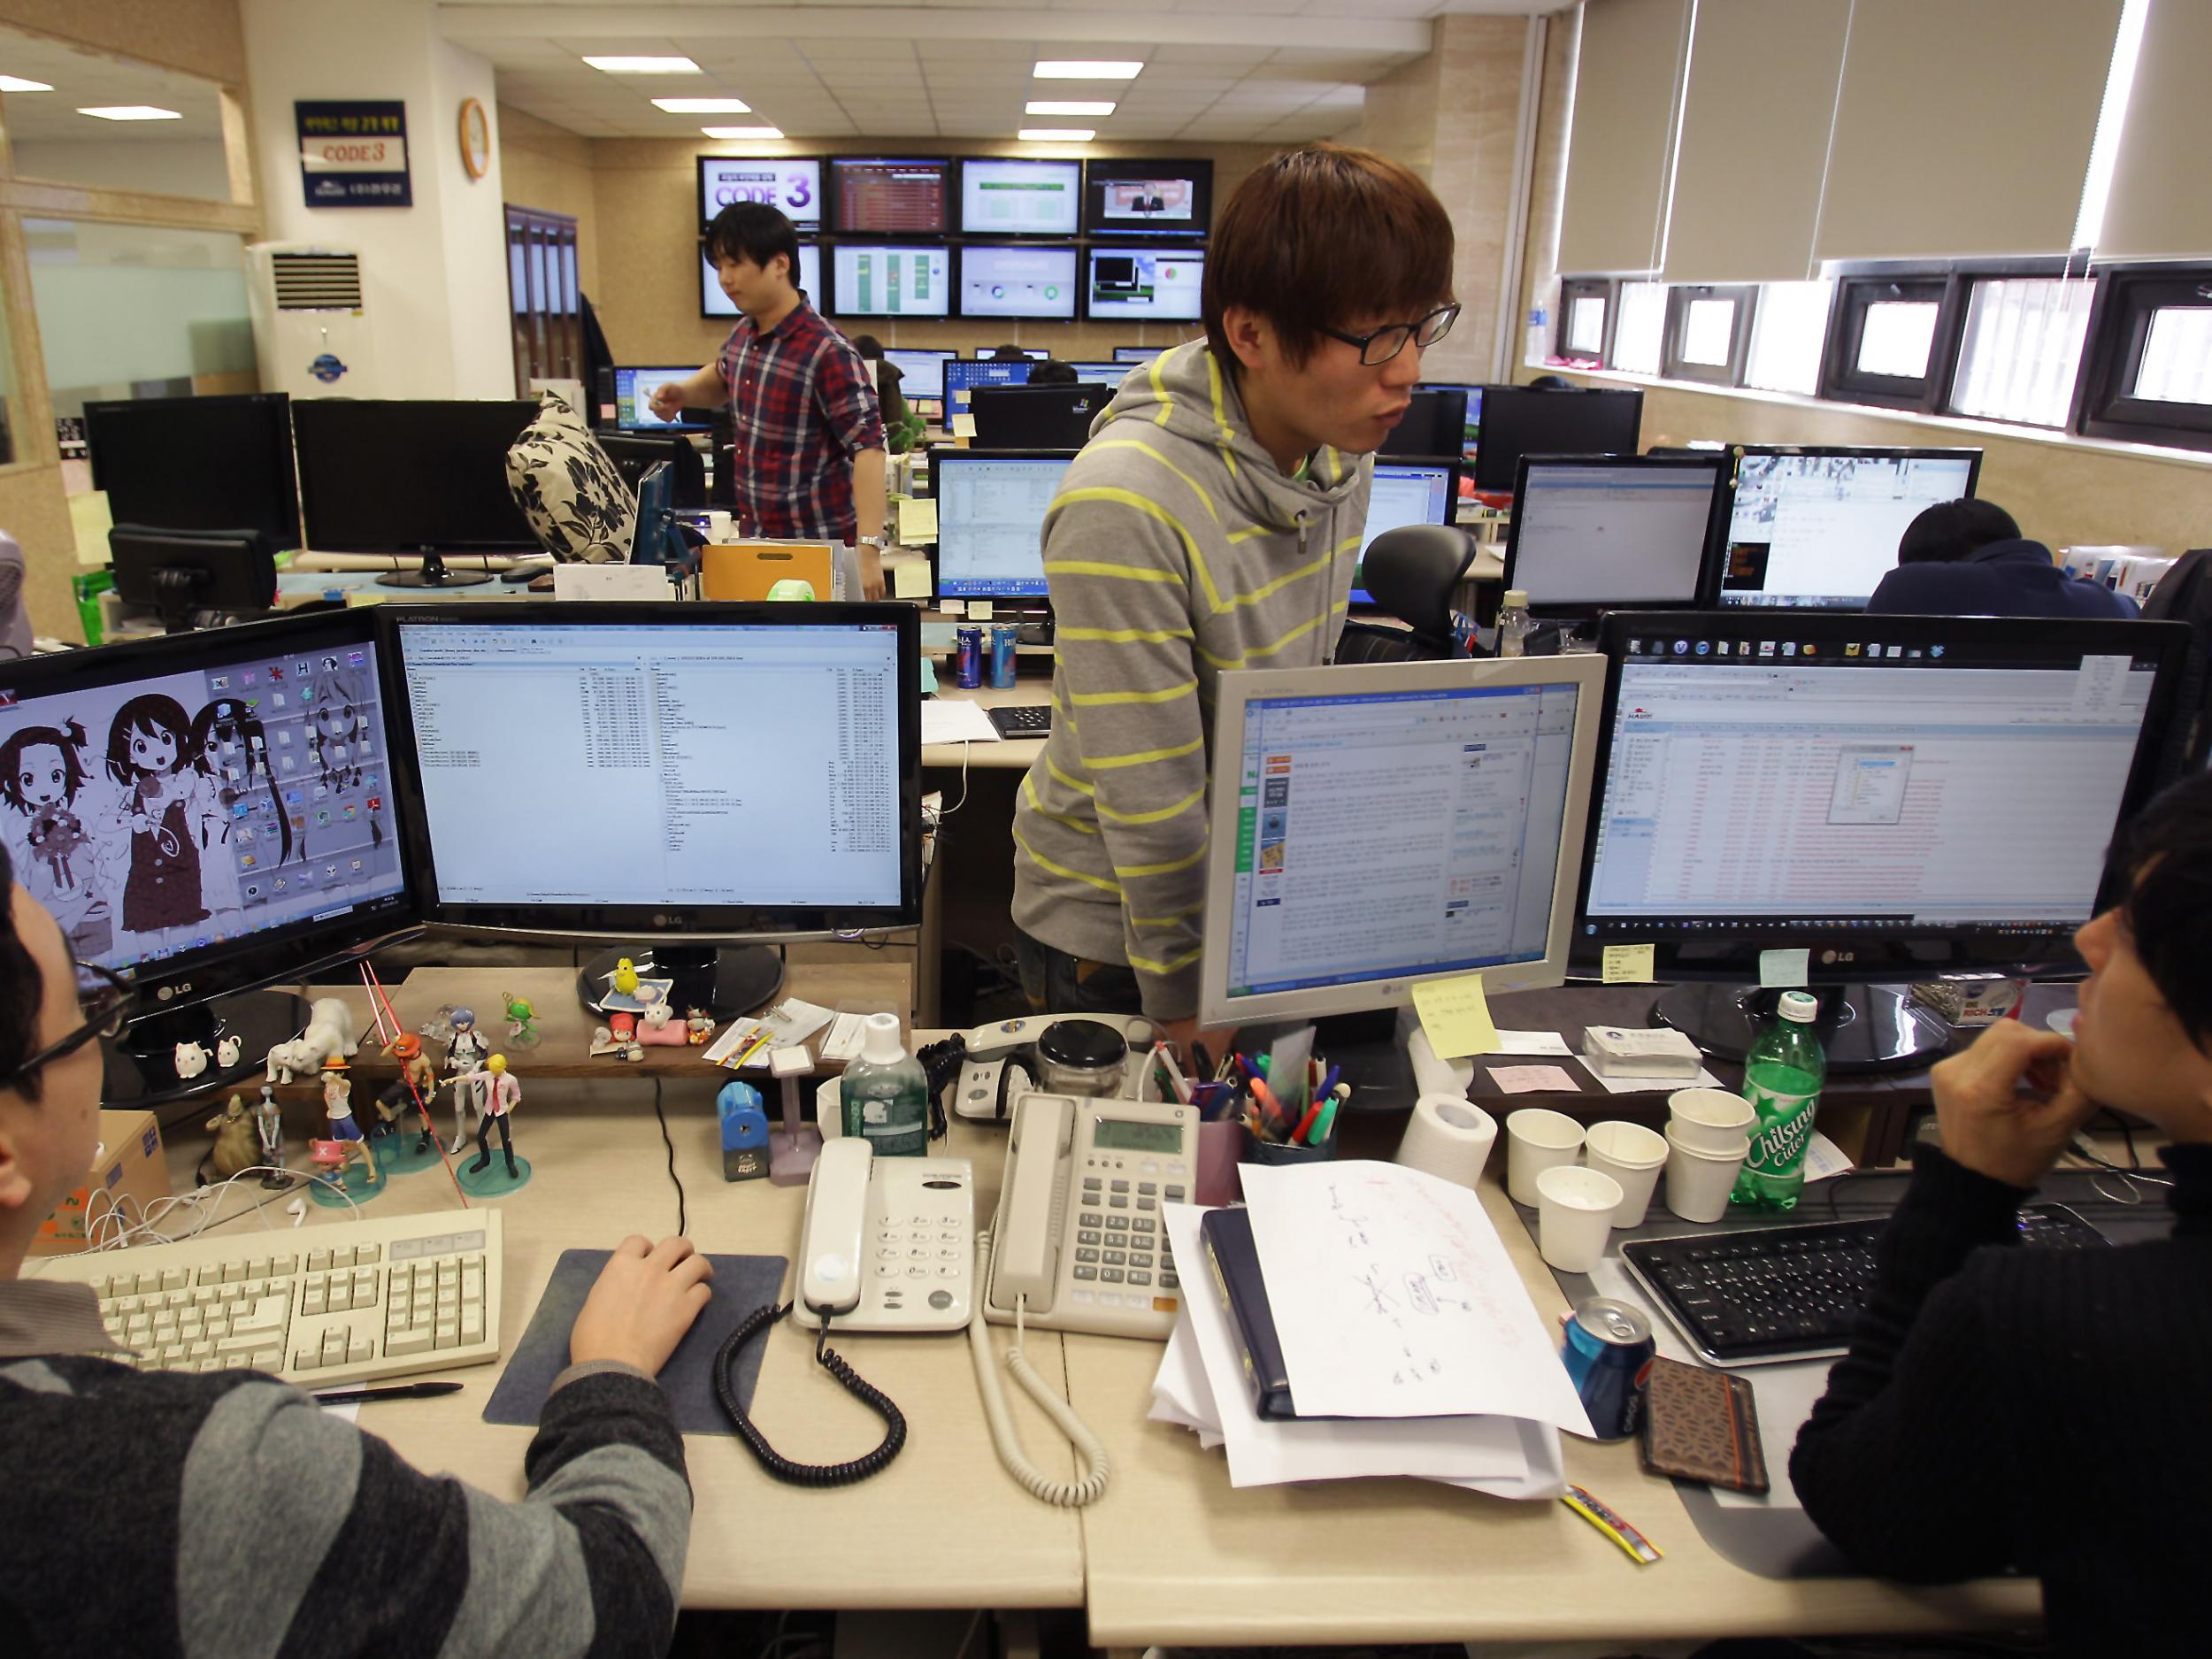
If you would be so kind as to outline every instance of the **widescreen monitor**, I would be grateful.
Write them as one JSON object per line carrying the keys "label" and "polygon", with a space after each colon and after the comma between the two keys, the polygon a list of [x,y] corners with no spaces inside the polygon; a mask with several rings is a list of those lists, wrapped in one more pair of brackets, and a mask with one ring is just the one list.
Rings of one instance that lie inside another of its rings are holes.
{"label": "widescreen monitor", "polygon": [[1799,449],[1759,447],[1736,451],[1733,493],[1717,597],[1721,605],[1862,608],[1882,577],[1896,566],[1900,539],[1911,520],[1929,505],[1972,495],[1983,452],[1977,449]]}
{"label": "widescreen monitor", "polygon": [[1589,656],[1229,672],[1217,680],[1199,1015],[1208,1026],[1317,1018],[1407,1005],[1417,981],[1479,972],[1491,994],[1563,982],[1598,733],[1603,664]]}
{"label": "widescreen monitor", "polygon": [[[980,345],[972,349],[971,355],[972,360],[986,361],[993,359],[998,352],[1006,349],[1006,344],[997,345]],[[1031,361],[1044,361],[1053,355],[1048,348],[1012,346],[1012,348]]]}
{"label": "widescreen monitor", "polygon": [[942,236],[950,233],[951,162],[945,158],[893,158],[840,157],[831,158],[834,227],[839,233],[884,235]]}
{"label": "widescreen monitor", "polygon": [[1503,586],[1525,591],[1532,612],[1583,617],[1614,608],[1693,605],[1701,602],[1708,588],[1711,529],[1724,465],[1719,456],[1662,457],[1524,457],[1504,558]]}
{"label": "widescreen monitor", "polygon": [[698,156],[700,223],[705,227],[726,208],[741,202],[758,203],[776,209],[803,232],[818,231],[822,224],[822,159],[818,157],[748,157]]}
{"label": "widescreen monitor", "polygon": [[1447,390],[1463,393],[1466,399],[1459,444],[1455,451],[1471,462],[1475,457],[1480,433],[1482,386],[1472,383],[1449,383],[1423,381],[1418,390]]}
{"label": "widescreen monitor", "polygon": [[680,410],[675,419],[664,420],[654,412],[651,401],[655,392],[663,385],[684,383],[698,372],[700,365],[652,366],[616,366],[614,370],[617,427],[626,431],[673,431],[685,426]]}
{"label": "widescreen monitor", "polygon": [[1173,348],[1166,347],[1116,347],[1113,351],[1114,361],[1128,365],[1147,364]]}
{"label": "widescreen monitor", "polygon": [[1463,454],[1467,396],[1461,388],[1423,385],[1410,392],[1406,411],[1385,439],[1381,451],[1394,457],[1457,457]]}
{"label": "widescreen monitor", "polygon": [[[1448,463],[1399,463],[1378,461],[1374,467],[1363,535],[1366,547],[1386,531],[1414,525],[1448,525],[1453,523],[1456,506],[1457,468]],[[1371,605],[1371,596],[1363,588],[1356,567],[1349,602],[1355,605]]]}
{"label": "widescreen monitor", "polygon": [[164,529],[258,530],[274,549],[296,548],[302,541],[288,396],[282,393],[88,402],[83,415],[95,488],[106,491],[111,522]]}
{"label": "widescreen monitor", "polygon": [[1204,255],[1200,250],[1092,245],[1087,253],[1086,316],[1094,320],[1160,320],[1194,321],[1200,319]]}
{"label": "widescreen monitor", "polygon": [[1179,235],[1187,239],[1204,238],[1210,227],[1213,165],[1210,160],[1093,160],[1085,165],[1084,229],[1087,234],[1109,237],[1134,234]]}
{"label": "widescreen monitor", "polygon": [[993,157],[963,157],[959,164],[962,235],[1003,235],[1075,236],[1079,227],[1082,194],[1080,161]]}
{"label": "widescreen monitor", "polygon": [[931,456],[933,488],[938,505],[938,538],[934,560],[934,591],[941,597],[1001,599],[1035,598],[1047,595],[1041,544],[1044,518],[1073,458],[1072,452],[936,450]]}
{"label": "widescreen monitor", "polygon": [[[1849,995],[1825,996],[1830,1068],[1904,1062],[1926,1050],[1902,1004],[1905,984],[1955,974],[2039,975],[2077,968],[2070,933],[2097,911],[2107,846],[2147,793],[2187,632],[2177,625],[2074,620],[1871,617],[1838,611],[1713,611],[1612,616],[1601,631],[1609,670],[1600,785],[1581,899],[1578,950],[1594,964],[1610,944],[1655,945],[1657,979],[1736,981],[1723,993],[1673,992],[1660,1011],[1719,1053],[1740,1052],[1750,1032],[1739,986],[1772,978],[1768,951],[1797,952],[1778,965],[1783,983],[1855,984]],[[1897,982],[1873,997],[1855,981]]]}
{"label": "widescreen monitor", "polygon": [[[824,281],[819,243],[803,240],[799,242],[800,261],[797,285],[815,310],[826,315],[835,311],[832,295]],[[701,316],[734,319],[738,314],[736,304],[722,288],[714,266],[702,256]]]}
{"label": "widescreen monitor", "polygon": [[957,313],[963,318],[1072,320],[1076,313],[1078,252],[1071,247],[971,244],[960,249]]}
{"label": "widescreen monitor", "polygon": [[883,358],[902,371],[901,390],[909,399],[941,400],[944,396],[943,365],[957,355],[950,349],[886,348]]}
{"label": "widescreen monitor", "polygon": [[1079,383],[1044,386],[981,387],[972,389],[968,403],[975,421],[974,445],[996,449],[1030,448],[1079,449],[1088,441],[1093,422],[1112,396],[1112,388],[1101,383]]}
{"label": "widescreen monitor", "polygon": [[1518,464],[1525,455],[1636,455],[1640,447],[1641,389],[1547,390],[1515,385],[1490,385],[1479,388],[1480,434],[1474,474],[1478,489],[1502,493],[1513,489]]}
{"label": "widescreen monitor", "polygon": [[969,392],[976,386],[1016,386],[1026,384],[1033,361],[999,362],[984,359],[948,360],[942,366],[941,373],[948,416],[970,412]]}
{"label": "widescreen monitor", "polygon": [[945,245],[901,244],[877,245],[841,242],[833,252],[834,311],[840,316],[943,319],[950,312],[950,253]]}
{"label": "widescreen monitor", "polygon": [[1129,361],[1078,361],[1070,363],[1080,380],[1099,383],[1118,388],[1131,373],[1133,365]]}
{"label": "widescreen monitor", "polygon": [[293,406],[306,544],[318,551],[397,554],[536,553],[541,545],[507,488],[506,456],[516,437],[539,413],[534,401],[405,400],[303,399]]}

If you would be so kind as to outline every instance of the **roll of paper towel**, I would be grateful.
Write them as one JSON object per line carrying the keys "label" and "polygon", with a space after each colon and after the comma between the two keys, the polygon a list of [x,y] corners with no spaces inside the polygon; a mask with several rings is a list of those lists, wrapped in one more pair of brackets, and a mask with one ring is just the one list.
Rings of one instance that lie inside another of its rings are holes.
{"label": "roll of paper towel", "polygon": [[1440,1094],[1425,1094],[1418,1097],[1394,1161],[1472,1189],[1477,1185],[1497,1134],[1496,1120],[1462,1097]]}

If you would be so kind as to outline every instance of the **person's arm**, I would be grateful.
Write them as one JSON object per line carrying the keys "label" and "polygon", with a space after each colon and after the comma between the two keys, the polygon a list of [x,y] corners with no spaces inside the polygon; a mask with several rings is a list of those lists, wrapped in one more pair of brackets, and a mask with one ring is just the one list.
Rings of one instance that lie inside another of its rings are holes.
{"label": "person's arm", "polygon": [[884,536],[887,495],[887,457],[884,449],[864,449],[853,457],[853,488],[855,499],[856,534],[863,541],[858,549],[864,599],[875,600],[884,597],[886,588],[879,546],[868,544],[865,538]]}
{"label": "person's arm", "polygon": [[[816,364],[812,387],[818,411],[829,432],[851,461],[856,536],[881,538],[884,533],[886,495],[886,434],[870,365],[849,345],[833,342],[823,349]],[[858,549],[864,599],[880,599],[887,591],[878,548],[863,545]]]}
{"label": "person's arm", "polygon": [[684,408],[712,408],[727,400],[727,388],[718,359],[709,363],[682,381],[664,383],[652,393],[650,405],[653,411],[662,420],[674,420]]}

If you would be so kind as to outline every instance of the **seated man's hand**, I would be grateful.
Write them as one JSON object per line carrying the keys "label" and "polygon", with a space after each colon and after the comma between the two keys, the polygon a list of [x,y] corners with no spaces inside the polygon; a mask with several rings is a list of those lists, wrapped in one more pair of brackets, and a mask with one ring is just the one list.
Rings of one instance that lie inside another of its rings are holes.
{"label": "seated man's hand", "polygon": [[625,1363],[656,1376],[710,1300],[710,1265],[687,1239],[673,1235],[654,1245],[634,1234],[614,1250],[572,1325],[570,1344],[571,1363],[609,1358]]}
{"label": "seated man's hand", "polygon": [[1985,1030],[1971,1048],[1935,1065],[1931,1075],[1944,1150],[1960,1164],[2017,1187],[2032,1188],[2055,1164],[2074,1133],[2097,1108],[2070,1079],[2071,1043],[2055,1033],[2034,1031],[2007,1018]]}

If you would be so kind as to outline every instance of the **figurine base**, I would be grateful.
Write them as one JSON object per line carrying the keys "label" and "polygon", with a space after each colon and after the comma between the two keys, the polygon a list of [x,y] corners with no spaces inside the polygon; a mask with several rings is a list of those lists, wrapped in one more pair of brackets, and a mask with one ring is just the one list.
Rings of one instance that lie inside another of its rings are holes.
{"label": "figurine base", "polygon": [[518,1190],[528,1183],[534,1171],[528,1160],[518,1155],[515,1159],[516,1173],[509,1176],[505,1160],[495,1145],[491,1160],[481,1171],[472,1169],[476,1157],[472,1146],[465,1148],[466,1159],[456,1155],[455,1170],[462,1191],[471,1198],[499,1198]]}
{"label": "figurine base", "polygon": [[[350,1160],[338,1171],[324,1171],[319,1168],[306,1184],[311,1201],[323,1207],[344,1210],[349,1208],[345,1199],[349,1196],[356,1206],[377,1198],[385,1189],[386,1182],[382,1177],[373,1182],[359,1160]],[[344,1197],[334,1189],[334,1185],[343,1188]]]}
{"label": "figurine base", "polygon": [[818,1129],[803,1125],[792,1133],[772,1127],[768,1134],[771,1155],[770,1178],[772,1184],[784,1186],[806,1184],[824,1144]]}
{"label": "figurine base", "polygon": [[422,1134],[419,1120],[412,1122],[405,1118],[396,1120],[388,1131],[372,1132],[369,1140],[380,1172],[387,1177],[410,1175],[441,1167],[440,1141],[426,1147],[421,1145]]}

